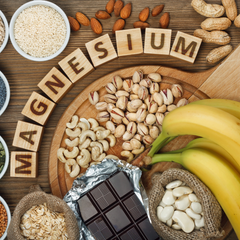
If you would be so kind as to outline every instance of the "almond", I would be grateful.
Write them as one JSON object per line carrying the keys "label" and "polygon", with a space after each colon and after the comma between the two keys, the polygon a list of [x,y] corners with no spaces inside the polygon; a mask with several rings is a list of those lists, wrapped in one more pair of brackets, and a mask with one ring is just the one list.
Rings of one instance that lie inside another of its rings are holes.
{"label": "almond", "polygon": [[133,4],[129,3],[125,5],[122,9],[120,13],[120,16],[124,19],[130,18],[129,17],[131,14],[132,9],[132,5]]}
{"label": "almond", "polygon": [[161,28],[168,28],[169,23],[170,19],[169,13],[164,13],[161,17],[159,21],[159,23]]}
{"label": "almond", "polygon": [[109,0],[109,1],[106,6],[106,11],[110,14],[113,12],[114,8],[115,0]]}
{"label": "almond", "polygon": [[149,15],[149,11],[150,11],[148,7],[144,8],[140,13],[139,16],[139,20],[143,22],[144,22],[148,19]]}
{"label": "almond", "polygon": [[78,31],[80,29],[80,25],[78,21],[74,18],[70,16],[68,16],[68,18],[70,25],[72,31]]}
{"label": "almond", "polygon": [[120,15],[120,13],[122,9],[124,6],[124,4],[122,0],[117,0],[114,6],[114,13],[116,17],[119,17]]}
{"label": "almond", "polygon": [[99,19],[107,19],[111,17],[109,13],[105,11],[101,10],[100,10],[96,12],[95,17]]}
{"label": "almond", "polygon": [[144,29],[149,27],[150,26],[147,22],[137,21],[133,23],[133,27],[135,28],[139,28]]}
{"label": "almond", "polygon": [[76,18],[79,23],[85,26],[89,26],[90,25],[90,21],[86,15],[80,12],[77,12],[76,14]]}
{"label": "almond", "polygon": [[118,19],[115,23],[112,30],[113,34],[115,34],[115,31],[120,30],[122,30],[124,28],[125,24],[125,20],[121,19]]}
{"label": "almond", "polygon": [[162,4],[160,5],[159,5],[153,8],[151,13],[153,17],[154,17],[161,13],[164,7],[164,5]]}
{"label": "almond", "polygon": [[91,27],[93,31],[97,34],[101,34],[102,32],[102,26],[100,22],[96,19],[95,18],[91,18]]}

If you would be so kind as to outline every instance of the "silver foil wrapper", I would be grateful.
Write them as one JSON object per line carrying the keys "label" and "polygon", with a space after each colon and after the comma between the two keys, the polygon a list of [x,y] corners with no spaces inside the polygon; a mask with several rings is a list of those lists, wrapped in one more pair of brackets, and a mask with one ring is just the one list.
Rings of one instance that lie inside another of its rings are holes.
{"label": "silver foil wrapper", "polygon": [[72,188],[69,191],[65,196],[63,200],[65,201],[72,210],[76,216],[78,223],[80,231],[80,240],[95,240],[86,226],[83,221],[80,214],[77,201],[86,193],[102,182],[104,181],[114,174],[119,171],[123,171],[128,175],[129,179],[133,186],[135,193],[144,206],[148,214],[148,199],[144,189],[140,182],[141,175],[142,173],[140,169],[126,162],[119,160],[108,159],[104,159],[100,164],[94,165],[88,168],[85,174],[81,177],[74,180]]}

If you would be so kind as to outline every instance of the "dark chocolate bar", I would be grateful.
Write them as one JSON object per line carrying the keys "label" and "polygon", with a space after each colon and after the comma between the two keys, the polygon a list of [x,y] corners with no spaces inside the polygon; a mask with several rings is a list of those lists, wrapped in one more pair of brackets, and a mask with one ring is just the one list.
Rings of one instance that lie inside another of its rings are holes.
{"label": "dark chocolate bar", "polygon": [[149,221],[145,210],[138,198],[135,194],[132,186],[127,176],[123,172],[119,172],[100,184],[78,200],[79,209],[82,218],[92,235],[98,240],[155,240],[160,239]]}

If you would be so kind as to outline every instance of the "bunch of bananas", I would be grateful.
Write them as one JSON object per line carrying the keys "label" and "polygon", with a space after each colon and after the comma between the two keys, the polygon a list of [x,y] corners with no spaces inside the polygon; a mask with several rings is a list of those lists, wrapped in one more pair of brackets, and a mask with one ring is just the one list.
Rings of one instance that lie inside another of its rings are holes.
{"label": "bunch of bananas", "polygon": [[[176,109],[168,114],[165,118],[162,127],[162,132],[152,145],[152,147],[148,155],[152,157],[152,164],[164,161],[171,161],[179,163],[191,172],[200,178],[209,188],[215,196],[222,207],[240,240],[240,103],[235,101],[220,99],[207,99],[198,101]],[[163,154],[155,154],[165,143],[179,135],[194,135],[202,137],[191,142],[183,149]]]}

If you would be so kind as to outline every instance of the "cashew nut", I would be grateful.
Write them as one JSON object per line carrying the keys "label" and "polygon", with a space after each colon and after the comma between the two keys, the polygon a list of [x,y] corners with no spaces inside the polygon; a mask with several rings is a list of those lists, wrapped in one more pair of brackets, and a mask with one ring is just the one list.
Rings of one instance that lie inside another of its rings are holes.
{"label": "cashew nut", "polygon": [[100,162],[92,162],[91,161],[90,166],[100,164]]}
{"label": "cashew nut", "polygon": [[107,155],[105,158],[117,160],[119,159],[117,156],[113,155]]}
{"label": "cashew nut", "polygon": [[129,162],[133,160],[134,156],[130,151],[122,151],[121,153],[121,157],[122,156],[127,158],[127,162]]}
{"label": "cashew nut", "polygon": [[106,153],[109,149],[109,145],[108,141],[104,140],[98,140],[98,142],[99,142],[103,145],[103,149]]}
{"label": "cashew nut", "polygon": [[66,128],[66,133],[69,137],[74,138],[78,137],[81,133],[80,127],[79,129],[78,127],[76,128],[73,130],[72,130],[68,128]]}
{"label": "cashew nut", "polygon": [[91,142],[90,145],[92,147],[98,147],[100,150],[101,155],[103,152],[103,147],[101,143],[97,142]]}
{"label": "cashew nut", "polygon": [[108,139],[110,142],[110,147],[111,147],[115,146],[116,142],[116,139],[114,135],[111,134],[107,136],[106,139]]}
{"label": "cashew nut", "polygon": [[73,178],[77,177],[80,172],[80,166],[75,162],[73,166],[72,167],[72,172],[68,175]]}
{"label": "cashew nut", "polygon": [[57,151],[57,157],[62,163],[66,163],[67,161],[67,160],[63,154],[63,153],[65,150],[65,148],[59,148]]}
{"label": "cashew nut", "polygon": [[78,147],[74,147],[72,151],[70,151],[66,149],[65,148],[64,153],[65,157],[68,157],[66,158],[71,159],[77,157],[79,153],[79,151]]}
{"label": "cashew nut", "polygon": [[72,173],[71,172],[71,166],[75,164],[76,163],[75,159],[68,159],[66,163],[65,164],[65,169],[68,174]]}
{"label": "cashew nut", "polygon": [[71,122],[67,123],[66,124],[67,128],[73,129],[74,128],[75,128],[78,122],[78,117],[79,116],[76,115],[72,116]]}
{"label": "cashew nut", "polygon": [[99,126],[99,123],[97,122],[98,121],[93,118],[89,118],[88,121],[91,125],[91,128],[90,129],[95,131],[95,128]]}
{"label": "cashew nut", "polygon": [[100,149],[97,147],[93,147],[91,152],[92,154],[92,158],[95,162],[96,160],[100,155]]}
{"label": "cashew nut", "polygon": [[68,147],[76,147],[77,146],[79,142],[79,138],[78,137],[76,138],[71,141],[71,140],[67,138],[66,140],[65,138],[65,142]]}
{"label": "cashew nut", "polygon": [[82,133],[80,136],[79,144],[80,143],[81,144],[85,141],[87,137],[89,137],[93,140],[91,141],[96,141],[96,136],[94,132],[90,130],[87,130],[83,132]]}
{"label": "cashew nut", "polygon": [[90,128],[90,124],[88,120],[84,118],[80,118],[80,122],[83,122],[87,124],[88,128],[89,131]]}
{"label": "cashew nut", "polygon": [[105,127],[99,126],[93,129],[95,131],[93,132],[101,131],[105,131],[107,129],[103,128]]}
{"label": "cashew nut", "polygon": [[86,167],[89,163],[91,160],[90,152],[86,149],[82,149],[81,153],[77,158],[77,162],[81,167],[86,168]]}
{"label": "cashew nut", "polygon": [[106,158],[106,154],[104,153],[102,153],[99,157],[95,159],[95,161],[100,162],[105,158]]}
{"label": "cashew nut", "polygon": [[110,135],[110,130],[105,130],[103,131],[98,131],[96,132],[96,136],[98,140],[102,140],[106,138]]}
{"label": "cashew nut", "polygon": [[80,146],[78,146],[80,150],[85,149],[86,149],[90,146],[91,140],[92,139],[88,138],[81,144],[78,145]]}
{"label": "cashew nut", "polygon": [[144,145],[143,146],[142,144],[140,149],[135,149],[131,152],[136,155],[137,155],[143,152],[145,148]]}
{"label": "cashew nut", "polygon": [[81,131],[85,131],[89,129],[87,124],[84,122],[79,122],[78,125],[79,128],[83,130]]}

